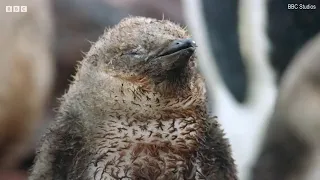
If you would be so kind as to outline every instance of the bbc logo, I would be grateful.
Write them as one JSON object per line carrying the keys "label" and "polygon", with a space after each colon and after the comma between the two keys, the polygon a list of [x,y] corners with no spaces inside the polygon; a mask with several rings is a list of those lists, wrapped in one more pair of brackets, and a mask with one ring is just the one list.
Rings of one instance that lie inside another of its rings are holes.
{"label": "bbc logo", "polygon": [[288,8],[289,10],[292,9],[298,9],[299,7],[299,5],[297,4],[288,4]]}
{"label": "bbc logo", "polygon": [[6,12],[27,12],[27,6],[6,6]]}

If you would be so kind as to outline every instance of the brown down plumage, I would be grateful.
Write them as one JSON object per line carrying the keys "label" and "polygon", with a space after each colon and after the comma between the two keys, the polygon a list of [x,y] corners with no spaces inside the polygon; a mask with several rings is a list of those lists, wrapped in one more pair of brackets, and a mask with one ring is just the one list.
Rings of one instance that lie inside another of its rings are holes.
{"label": "brown down plumage", "polygon": [[209,116],[206,107],[206,95],[205,84],[196,67],[196,58],[194,54],[196,46],[185,29],[169,21],[140,17],[130,17],[123,20],[116,26],[107,30],[91,48],[80,65],[68,92],[63,96],[56,120],[51,126],[43,141],[42,146],[39,150],[30,180],[60,180],[64,179],[81,180],[105,179],[166,180],[201,179],[220,180],[236,180],[236,170],[228,141],[224,138],[224,134],[215,118]]}

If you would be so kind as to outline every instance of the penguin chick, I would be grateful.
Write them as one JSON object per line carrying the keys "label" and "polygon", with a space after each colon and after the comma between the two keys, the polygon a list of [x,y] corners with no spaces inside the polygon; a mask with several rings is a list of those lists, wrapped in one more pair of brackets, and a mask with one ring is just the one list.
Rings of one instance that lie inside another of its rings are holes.
{"label": "penguin chick", "polygon": [[82,62],[67,93],[63,96],[56,120],[46,135],[37,157],[30,179],[35,180],[60,180],[64,179],[81,180],[105,179],[162,180],[205,179],[220,180],[237,180],[236,171],[229,144],[215,119],[209,117],[206,108],[206,94],[204,82],[196,68],[196,58],[194,54],[196,46],[195,42],[191,40],[185,29],[167,20],[159,20],[141,17],[131,17],[123,20],[113,28],[106,31],[91,48]]}
{"label": "penguin chick", "polygon": [[281,82],[278,96],[273,116],[271,119],[262,148],[261,152],[253,169],[253,175],[252,179],[267,180],[315,180],[320,178],[320,144],[319,139],[320,135],[319,131],[320,125],[320,53],[320,34],[318,34],[299,51],[286,71]]}

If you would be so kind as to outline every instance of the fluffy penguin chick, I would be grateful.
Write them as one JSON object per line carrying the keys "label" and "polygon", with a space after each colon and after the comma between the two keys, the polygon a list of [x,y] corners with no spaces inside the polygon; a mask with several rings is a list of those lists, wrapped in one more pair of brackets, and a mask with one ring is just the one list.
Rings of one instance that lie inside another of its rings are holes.
{"label": "fluffy penguin chick", "polygon": [[320,143],[319,139],[320,135],[319,131],[320,125],[320,90],[319,86],[320,82],[320,33],[316,37],[306,44],[296,56],[286,71],[282,79],[276,104],[273,116],[270,122],[261,151],[253,170],[253,180],[317,180],[320,176]]}
{"label": "fluffy penguin chick", "polygon": [[234,161],[231,156],[230,146],[216,120],[209,117],[206,108],[205,84],[196,68],[196,59],[193,55],[196,47],[195,42],[190,39],[186,31],[179,26],[167,20],[158,20],[140,17],[132,17],[123,20],[113,28],[106,31],[92,47],[82,62],[74,79],[68,91],[63,97],[56,121],[45,137],[30,178],[34,180],[91,179],[116,180],[120,179],[149,180],[175,180],[194,179],[233,180],[237,179]]}

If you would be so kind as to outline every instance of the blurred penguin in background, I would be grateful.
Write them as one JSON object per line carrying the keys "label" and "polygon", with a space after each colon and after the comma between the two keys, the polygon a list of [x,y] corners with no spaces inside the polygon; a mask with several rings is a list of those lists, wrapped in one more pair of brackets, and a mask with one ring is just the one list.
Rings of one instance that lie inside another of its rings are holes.
{"label": "blurred penguin in background", "polygon": [[[41,0],[2,0],[0,3],[0,20],[1,24],[0,31],[0,124],[0,179],[12,179],[7,171],[17,169],[22,161],[30,151],[34,151],[31,148],[36,128],[40,123],[47,98],[50,92],[52,75],[53,75],[51,53],[51,44],[52,26],[49,1]],[[6,12],[6,6],[27,6],[26,12]]]}
{"label": "blurred penguin in background", "polygon": [[267,5],[268,11],[268,25],[267,32],[271,46],[269,57],[271,63],[275,70],[277,77],[277,85],[280,82],[279,90],[274,110],[263,136],[262,142],[257,155],[252,164],[251,179],[268,180],[312,180],[319,179],[320,175],[319,143],[317,142],[318,132],[312,128],[318,128],[320,124],[320,118],[317,107],[320,102],[318,97],[319,95],[317,88],[319,81],[317,78],[320,74],[320,56],[319,52],[320,44],[320,36],[316,34],[320,33],[320,13],[319,9],[320,5],[319,1],[314,0],[300,1],[298,5],[299,10],[291,10],[287,8],[293,1],[286,0],[282,2],[274,0],[269,0]]}
{"label": "blurred penguin in background", "polygon": [[[320,19],[319,11],[313,10],[288,10],[288,4],[293,3],[288,0],[283,1],[271,0],[202,0],[198,1],[184,0],[182,3],[187,24],[199,46],[198,51],[200,59],[200,68],[206,77],[213,101],[211,109],[218,117],[232,145],[235,160],[238,167],[240,180],[245,180],[250,178],[251,169],[258,155],[265,130],[273,111],[278,89],[278,82],[297,51],[320,30],[319,18]],[[304,5],[313,4],[320,7],[318,1],[303,1]]]}
{"label": "blurred penguin in background", "polygon": [[320,134],[319,130],[320,126],[320,40],[320,33],[303,47],[303,48],[295,57],[290,65],[285,72],[280,84],[278,96],[273,115],[267,130],[261,152],[254,167],[252,179],[257,180],[317,180],[320,176]]}

